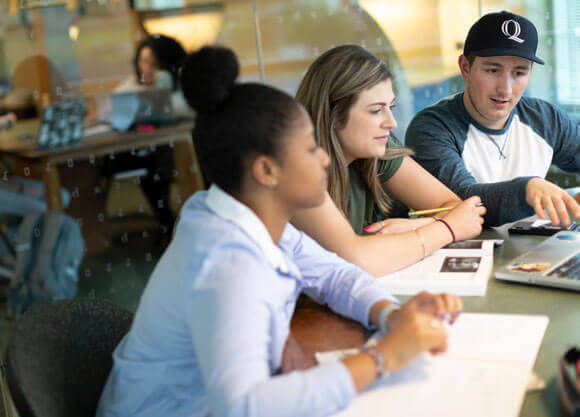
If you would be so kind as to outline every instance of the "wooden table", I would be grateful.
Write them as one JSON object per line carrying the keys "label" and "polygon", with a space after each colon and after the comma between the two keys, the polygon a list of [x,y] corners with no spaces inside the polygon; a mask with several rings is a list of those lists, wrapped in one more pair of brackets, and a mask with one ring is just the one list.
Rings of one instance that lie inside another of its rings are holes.
{"label": "wooden table", "polygon": [[[560,406],[556,382],[558,358],[569,345],[580,345],[580,293],[545,287],[509,283],[495,280],[492,273],[485,296],[481,297],[463,297],[465,312],[481,312],[546,315],[551,319],[538,354],[534,369],[538,376],[547,382],[547,388],[543,391],[526,394],[520,417],[564,416]],[[328,350],[357,347],[363,343],[365,336],[365,329],[357,323],[338,316],[325,307],[318,306],[313,301],[307,301],[298,307],[291,324],[291,332],[283,358],[283,371],[287,372],[296,369],[305,369],[315,365],[314,352]],[[493,230],[485,230],[480,238],[493,239],[505,239],[504,245],[494,250],[494,269],[501,266],[514,257],[532,248],[545,238],[538,236],[509,236],[505,227]],[[402,302],[409,297],[399,297]]]}
{"label": "wooden table", "polygon": [[60,193],[61,183],[58,166],[62,164],[71,164],[76,161],[87,160],[92,161],[96,158],[108,155],[168,144],[173,147],[174,159],[181,199],[183,202],[196,191],[204,188],[203,180],[200,172],[191,140],[192,120],[158,128],[151,132],[132,132],[119,133],[115,132],[84,138],[74,145],[42,149],[38,149],[35,140],[38,121],[19,122],[12,130],[0,132],[0,154],[14,159],[39,176],[45,184],[48,208],[62,211],[63,207]]}

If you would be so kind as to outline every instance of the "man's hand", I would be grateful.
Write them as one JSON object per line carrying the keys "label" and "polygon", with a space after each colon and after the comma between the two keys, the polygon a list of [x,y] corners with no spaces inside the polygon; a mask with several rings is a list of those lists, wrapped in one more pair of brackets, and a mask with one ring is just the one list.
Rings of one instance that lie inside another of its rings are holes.
{"label": "man's hand", "polygon": [[536,215],[541,219],[546,219],[545,210],[553,225],[557,225],[561,223],[565,226],[570,225],[571,221],[568,213],[568,209],[574,218],[580,218],[580,204],[572,197],[559,187],[541,178],[536,177],[529,180],[526,189],[526,200],[529,205],[534,208]]}

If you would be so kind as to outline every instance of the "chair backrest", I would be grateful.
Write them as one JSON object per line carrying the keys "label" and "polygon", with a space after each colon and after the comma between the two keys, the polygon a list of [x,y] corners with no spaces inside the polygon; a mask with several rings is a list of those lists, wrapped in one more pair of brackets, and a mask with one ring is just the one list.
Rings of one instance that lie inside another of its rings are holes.
{"label": "chair backrest", "polygon": [[134,314],[106,300],[82,298],[84,299],[61,300],[38,305],[28,310],[16,325],[11,343],[8,348],[6,363],[6,377],[13,401],[21,417],[37,417],[94,416],[101,393],[112,366],[112,353],[117,345],[130,328]]}
{"label": "chair backrest", "polygon": [[55,101],[61,99],[61,94],[69,90],[68,86],[61,74],[57,66],[45,56],[41,55],[33,55],[25,58],[17,65],[11,83],[13,89],[23,90],[32,92],[35,91],[39,93],[33,96],[39,114],[41,114],[42,107]]}

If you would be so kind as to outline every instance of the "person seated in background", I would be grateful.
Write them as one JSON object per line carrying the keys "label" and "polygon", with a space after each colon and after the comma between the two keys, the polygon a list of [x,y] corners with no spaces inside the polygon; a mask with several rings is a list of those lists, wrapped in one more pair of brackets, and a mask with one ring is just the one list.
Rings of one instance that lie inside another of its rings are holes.
{"label": "person seated in background", "polygon": [[179,115],[184,115],[191,116],[191,112],[186,103],[179,88],[178,75],[179,70],[186,55],[186,51],[176,39],[160,34],[154,34],[146,37],[137,47],[133,63],[135,74],[129,77],[113,90],[119,92],[131,91],[155,88],[172,90],[174,93],[172,97],[172,105]]}
{"label": "person seated in background", "polygon": [[[398,125],[391,111],[395,103],[391,72],[381,60],[360,46],[344,45],[326,51],[312,63],[299,86],[296,97],[306,108],[314,122],[318,143],[330,156],[328,191],[323,205],[296,213],[292,221],[297,228],[306,232],[324,247],[373,274],[379,276],[405,267],[453,241],[473,238],[481,232],[485,207],[478,207],[479,198],[475,197],[463,202],[450,190],[411,159],[408,150],[400,147],[391,132]],[[417,209],[428,209],[447,206],[457,206],[437,219],[431,217],[416,219],[388,219],[391,203],[388,192],[408,206]]]}
{"label": "person seated in background", "polygon": [[[173,149],[167,145],[157,147],[154,151],[142,149],[135,155],[128,153],[116,155],[114,159],[106,158],[102,161],[101,170],[102,175],[109,177],[118,172],[136,170],[144,168],[148,171],[140,180],[140,185],[150,204],[160,224],[162,234],[167,236],[171,233],[175,219],[170,207],[170,185],[174,175]],[[113,91],[122,92],[141,89],[169,89],[174,91],[172,103],[175,110],[186,106],[179,90],[178,75],[179,70],[186,56],[186,52],[179,42],[170,37],[156,34],[146,37],[137,47],[134,60],[135,75],[130,77]],[[184,114],[183,110],[177,113]]]}
{"label": "person seated in background", "polygon": [[[306,111],[291,96],[274,88],[254,83],[236,84],[240,64],[230,49],[205,47],[187,58],[181,76],[183,92],[198,116],[193,136],[202,169],[212,184],[208,191],[199,191],[184,204],[172,242],[157,265],[140,300],[131,329],[114,351],[114,364],[98,405],[97,416],[170,416],[174,417],[231,416],[327,416],[347,406],[355,395],[384,372],[395,371],[412,362],[422,351],[440,352],[446,350],[446,335],[440,314],[458,315],[462,308],[461,300],[453,295],[420,293],[398,309],[395,299],[367,273],[327,251],[287,222],[296,211],[319,205],[325,200],[328,156],[316,143],[312,123]],[[374,347],[339,361],[280,375],[282,357],[298,295],[303,291],[336,311],[367,326],[378,326],[387,331]]]}
{"label": "person seated in background", "polygon": [[115,91],[124,91],[149,88],[154,87],[175,90],[178,85],[178,72],[186,55],[186,52],[179,42],[173,38],[158,34],[146,36],[139,44],[136,49],[132,64],[133,64],[134,74],[126,78],[120,85],[115,88]]}
{"label": "person seated in background", "polygon": [[[3,235],[0,240],[0,265],[9,266],[9,271],[13,271],[16,254],[12,252],[11,248],[14,244],[14,237],[23,218],[32,213],[47,212],[46,194],[46,190],[43,182],[13,175],[10,173],[14,170],[0,158],[0,172],[3,178],[0,182],[0,230],[0,236]],[[61,198],[64,210],[69,206],[71,199],[71,194],[66,188],[61,187]],[[0,281],[0,289],[2,284]]]}
{"label": "person seated in background", "polygon": [[406,135],[406,144],[415,150],[415,160],[464,199],[477,193],[487,208],[485,225],[496,226],[535,214],[541,219],[547,218],[544,209],[554,225],[570,225],[569,209],[573,217],[580,218],[580,205],[561,188],[544,179],[552,163],[568,172],[580,173],[580,124],[554,105],[540,99],[522,96],[528,84],[534,64],[544,64],[536,55],[538,35],[534,24],[522,16],[505,11],[484,15],[469,30],[458,64],[466,86],[463,92],[438,102],[418,113],[409,125]]}

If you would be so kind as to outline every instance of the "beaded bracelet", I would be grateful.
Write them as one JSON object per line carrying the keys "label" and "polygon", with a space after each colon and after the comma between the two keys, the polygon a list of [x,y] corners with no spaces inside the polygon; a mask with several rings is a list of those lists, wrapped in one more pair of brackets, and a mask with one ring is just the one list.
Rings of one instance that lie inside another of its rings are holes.
{"label": "beaded bracelet", "polygon": [[456,238],[454,232],[451,227],[447,221],[441,218],[437,218],[436,221],[439,221],[443,223],[447,228],[451,234],[453,243],[456,242]]}
{"label": "beaded bracelet", "polygon": [[388,375],[388,371],[384,367],[384,362],[385,356],[384,352],[380,351],[379,353],[375,352],[371,346],[365,345],[360,348],[360,351],[366,353],[371,356],[375,364],[376,370],[376,379],[379,379],[384,376]]}

